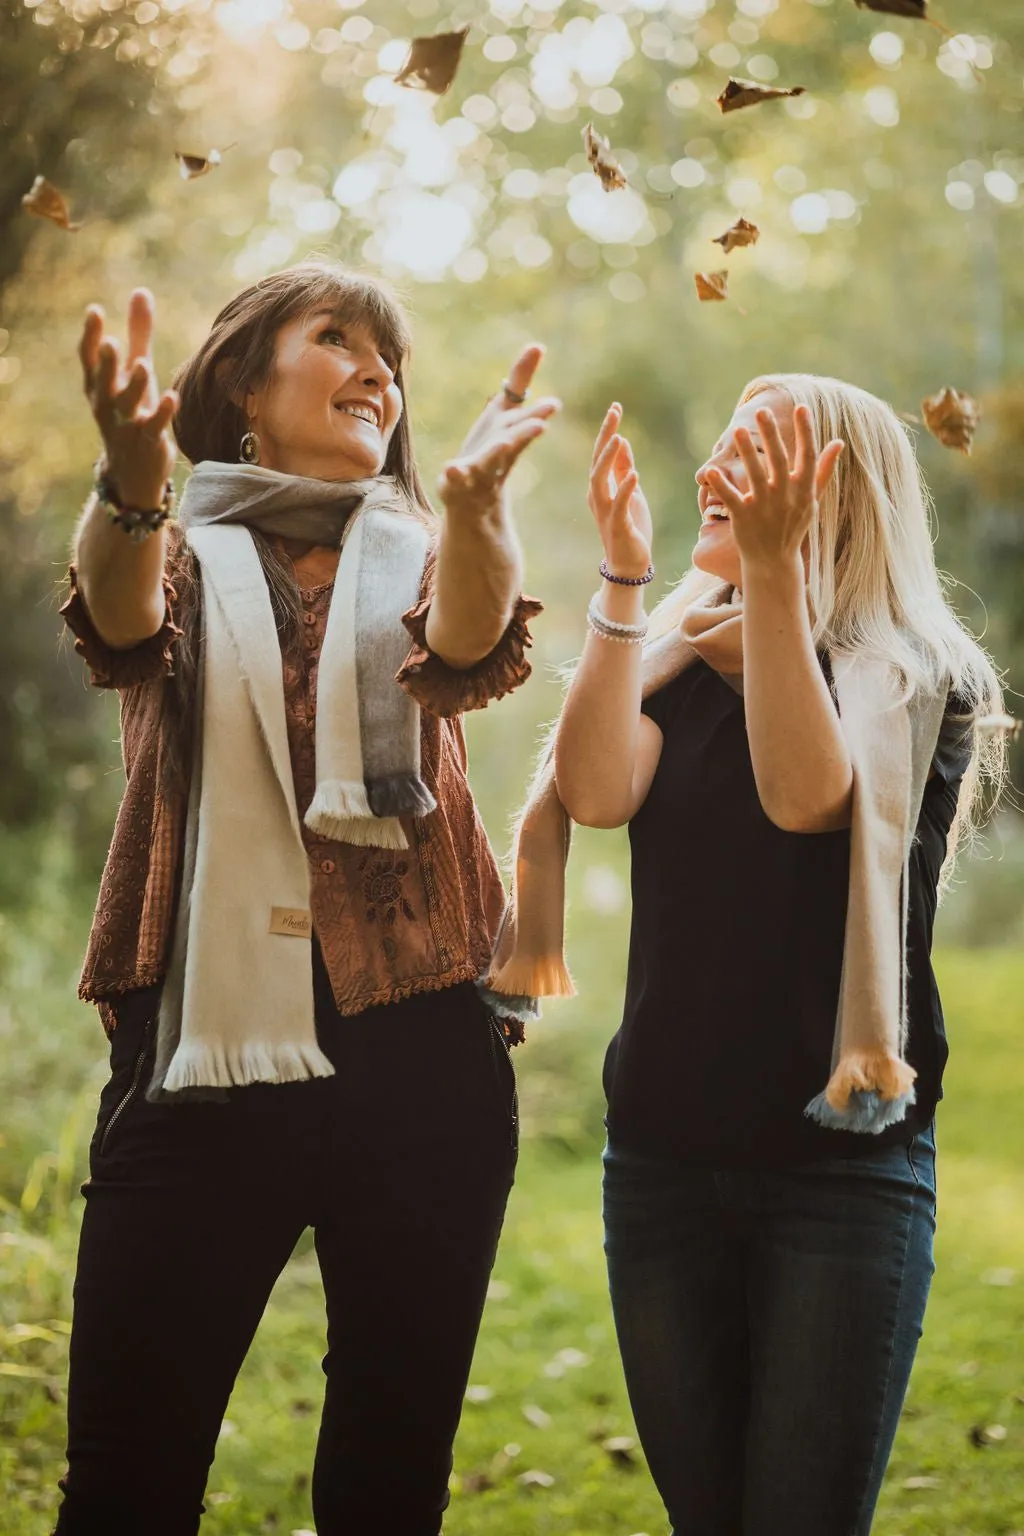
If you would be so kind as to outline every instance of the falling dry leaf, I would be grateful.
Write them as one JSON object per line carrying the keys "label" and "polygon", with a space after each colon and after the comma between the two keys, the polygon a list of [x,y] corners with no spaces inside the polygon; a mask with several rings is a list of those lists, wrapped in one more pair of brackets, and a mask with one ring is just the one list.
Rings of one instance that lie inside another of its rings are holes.
{"label": "falling dry leaf", "polygon": [[584,128],[582,136],[588,160],[606,193],[627,187],[627,180],[619,162],[612,156],[610,142],[595,129],[592,123],[588,123]]}
{"label": "falling dry leaf", "polygon": [[771,99],[799,96],[805,92],[806,87],[782,88],[763,86],[755,82],[731,77],[717,99],[717,103],[723,113],[741,109]]}
{"label": "falling dry leaf", "polygon": [[205,175],[221,164],[222,155],[235,146],[231,144],[223,151],[213,147],[206,156],[193,155],[176,151],[175,156],[179,163],[179,171],[183,180],[189,181]]}
{"label": "falling dry leaf", "polygon": [[636,1462],[633,1454],[635,1447],[635,1441],[630,1436],[614,1436],[603,1441],[602,1448],[609,1456],[614,1464],[621,1467],[632,1467]]}
{"label": "falling dry leaf", "polygon": [[517,1480],[520,1485],[527,1487],[549,1488],[554,1486],[555,1478],[545,1471],[537,1469],[530,1469],[520,1474]]}
{"label": "falling dry leaf", "polygon": [[21,201],[27,211],[39,217],[47,219],[69,232],[75,232],[82,227],[81,223],[71,223],[68,206],[60,191],[40,174],[35,180],[29,192],[23,195]]}
{"label": "falling dry leaf", "polygon": [[749,246],[755,244],[759,238],[760,230],[755,224],[741,217],[727,230],[721,235],[713,238],[713,242],[721,245],[725,254],[729,254],[734,249]]}
{"label": "falling dry leaf", "polygon": [[948,387],[922,401],[921,408],[925,425],[932,434],[946,446],[960,450],[964,454],[970,454],[973,437],[980,419],[980,409],[977,403],[969,394]]}
{"label": "falling dry leaf", "polygon": [[854,0],[858,7],[885,14],[889,14],[917,19],[926,20],[927,0]]}
{"label": "falling dry leaf", "polygon": [[858,7],[875,12],[924,21],[948,38],[955,35],[951,30],[927,15],[927,0],[854,0]]}
{"label": "falling dry leaf", "polygon": [[695,281],[697,296],[702,302],[713,301],[725,301],[728,296],[728,272],[724,270],[712,273],[699,272],[695,274]]}
{"label": "falling dry leaf", "polygon": [[396,83],[442,95],[448,91],[456,76],[469,28],[460,31],[417,38],[412,41],[407,59],[395,78]]}

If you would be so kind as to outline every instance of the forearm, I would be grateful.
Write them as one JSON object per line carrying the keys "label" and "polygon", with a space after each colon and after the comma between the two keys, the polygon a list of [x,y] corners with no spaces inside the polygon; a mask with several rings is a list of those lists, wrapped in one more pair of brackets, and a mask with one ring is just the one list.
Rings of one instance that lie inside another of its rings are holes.
{"label": "forearm", "polygon": [[782,829],[801,833],[832,830],[849,824],[852,793],[852,769],[840,722],[815,650],[808,612],[803,562],[799,557],[785,564],[743,565],[744,645],[744,704],[749,745],[758,794],[765,813]]}
{"label": "forearm", "polygon": [[438,548],[433,598],[426,627],[427,645],[449,665],[460,670],[468,669],[488,655],[500,641],[512,617],[523,580],[523,559],[513,524],[504,511],[472,520],[448,513],[444,519]]}
{"label": "forearm", "polygon": [[90,616],[101,638],[114,649],[128,649],[155,634],[163,622],[165,611],[163,576],[167,534],[164,526],[139,543],[134,543],[122,529],[113,525],[95,496],[90,496],[75,535],[74,556],[81,593]]}
{"label": "forearm", "polygon": [[[558,794],[569,815],[582,826],[611,827],[623,825],[633,813],[634,783],[641,715],[641,646],[606,640],[588,631],[584,649],[561,713],[555,743],[555,766]],[[601,610],[613,621],[634,624],[643,622],[644,610],[640,588],[616,587],[602,593]]]}

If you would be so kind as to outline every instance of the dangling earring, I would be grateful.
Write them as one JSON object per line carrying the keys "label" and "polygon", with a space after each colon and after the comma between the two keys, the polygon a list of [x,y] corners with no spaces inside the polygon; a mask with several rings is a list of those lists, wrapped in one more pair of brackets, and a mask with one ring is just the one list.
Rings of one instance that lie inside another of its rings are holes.
{"label": "dangling earring", "polygon": [[239,450],[239,462],[251,465],[259,465],[261,444],[258,435],[250,429],[242,437]]}

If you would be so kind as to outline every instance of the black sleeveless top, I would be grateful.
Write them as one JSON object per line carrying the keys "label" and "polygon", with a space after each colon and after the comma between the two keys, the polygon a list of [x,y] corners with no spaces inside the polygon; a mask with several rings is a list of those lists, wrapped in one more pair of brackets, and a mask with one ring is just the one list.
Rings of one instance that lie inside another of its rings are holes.
{"label": "black sleeveless top", "polygon": [[947,1055],[941,1007],[930,959],[937,881],[971,745],[960,724],[948,716],[937,748],[910,858],[907,1058],[917,1073],[916,1102],[904,1121],[875,1136],[830,1130],[804,1117],[805,1106],[828,1083],[840,984],[849,874],[849,830],[804,835],[782,831],[763,812],[754,781],[741,696],[700,660],[644,703],[644,710],[664,732],[664,747],[648,798],[630,824],[633,912],[623,1021],[607,1052],[604,1077],[610,1139],[628,1150],[704,1166],[751,1167],[860,1155],[909,1139],[932,1119]]}

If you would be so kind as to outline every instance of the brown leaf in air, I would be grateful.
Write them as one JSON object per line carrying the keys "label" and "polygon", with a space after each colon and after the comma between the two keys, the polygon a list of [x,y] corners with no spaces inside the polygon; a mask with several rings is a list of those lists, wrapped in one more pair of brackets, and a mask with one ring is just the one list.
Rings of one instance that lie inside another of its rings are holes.
{"label": "brown leaf in air", "polygon": [[717,103],[723,113],[751,106],[767,100],[788,97],[797,97],[805,92],[806,87],[780,88],[763,86],[755,82],[731,77],[717,99]]}
{"label": "brown leaf in air", "polygon": [[619,163],[611,153],[610,142],[595,129],[592,123],[588,123],[583,130],[583,141],[588,160],[606,192],[610,192],[627,186],[627,179]]}
{"label": "brown leaf in air", "polygon": [[932,434],[946,446],[957,449],[966,455],[970,453],[973,437],[980,419],[980,409],[977,403],[969,394],[948,387],[922,401],[921,408],[925,425]]}
{"label": "brown leaf in air", "polygon": [[426,90],[438,95],[446,93],[452,85],[458,69],[469,27],[459,31],[417,38],[412,41],[407,59],[395,77],[395,83],[413,88]]}
{"label": "brown leaf in air", "polygon": [[759,238],[760,232],[759,227],[741,217],[727,230],[721,235],[713,238],[713,242],[721,245],[725,254],[729,254],[734,249],[749,246],[755,244]]}
{"label": "brown leaf in air", "polygon": [[699,272],[695,274],[695,281],[697,296],[702,302],[715,301],[725,301],[728,297],[728,272],[724,270],[712,273]]}
{"label": "brown leaf in air", "polygon": [[182,152],[175,151],[175,157],[179,163],[179,171],[182,179],[188,181],[201,177],[220,165],[222,160],[222,155],[235,145],[231,144],[223,151],[213,147],[206,156],[193,155]]}
{"label": "brown leaf in air", "polygon": [[36,216],[47,219],[69,232],[75,232],[82,227],[81,223],[71,223],[68,206],[65,199],[56,187],[39,174],[35,179],[30,190],[21,197],[22,204],[28,212]]}
{"label": "brown leaf in air", "polygon": [[948,38],[955,35],[951,30],[927,15],[927,0],[854,0],[857,6],[874,12],[925,21]]}

